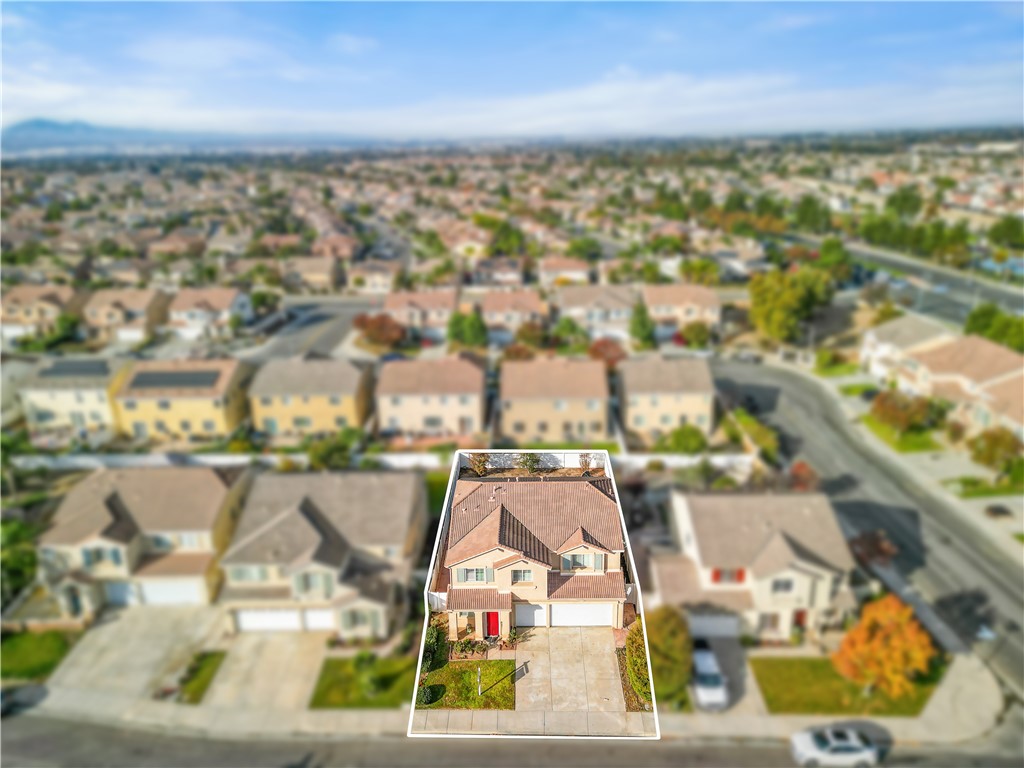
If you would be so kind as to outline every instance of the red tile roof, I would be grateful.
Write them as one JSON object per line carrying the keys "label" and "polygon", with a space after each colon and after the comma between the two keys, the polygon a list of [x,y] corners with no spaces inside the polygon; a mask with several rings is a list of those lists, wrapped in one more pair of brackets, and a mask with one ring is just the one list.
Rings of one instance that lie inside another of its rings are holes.
{"label": "red tile roof", "polygon": [[584,574],[574,575],[564,575],[556,573],[548,574],[548,599],[625,599],[625,585],[622,571],[614,571],[599,575]]}
{"label": "red tile roof", "polygon": [[476,588],[450,588],[447,593],[447,600],[446,609],[450,611],[489,610],[511,610],[511,593],[499,593],[496,589]]}

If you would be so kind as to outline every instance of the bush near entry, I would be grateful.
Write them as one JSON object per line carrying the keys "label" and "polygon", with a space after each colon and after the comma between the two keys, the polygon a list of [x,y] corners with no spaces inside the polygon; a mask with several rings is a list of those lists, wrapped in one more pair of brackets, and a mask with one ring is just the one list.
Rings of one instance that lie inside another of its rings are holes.
{"label": "bush near entry", "polygon": [[651,684],[648,672],[647,658],[644,639],[642,619],[637,619],[630,628],[626,640],[626,664],[629,681],[635,692],[642,700],[648,702],[652,701]]}

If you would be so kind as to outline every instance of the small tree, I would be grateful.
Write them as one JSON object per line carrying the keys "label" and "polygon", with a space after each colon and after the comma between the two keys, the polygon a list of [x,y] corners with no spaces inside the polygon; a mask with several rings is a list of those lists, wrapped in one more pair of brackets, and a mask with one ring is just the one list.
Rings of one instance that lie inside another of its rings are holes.
{"label": "small tree", "polygon": [[392,348],[401,342],[405,335],[405,330],[392,318],[384,313],[371,316],[363,316],[361,327],[364,337],[370,343],[388,348]]}
{"label": "small tree", "polygon": [[503,354],[503,360],[510,360],[514,361],[521,360],[531,360],[535,357],[532,349],[524,344],[519,343],[515,343],[506,347]]}
{"label": "small tree", "polygon": [[867,694],[876,688],[892,698],[898,698],[913,690],[912,676],[927,672],[936,652],[931,638],[914,617],[912,608],[891,594],[864,606],[859,623],[845,635],[839,649],[831,657],[838,674],[863,686]]}
{"label": "small tree", "polygon": [[626,638],[626,658],[627,676],[636,694],[644,701],[652,701],[651,684],[648,669],[642,622],[639,617],[630,628]]}
{"label": "small tree", "polygon": [[1022,450],[1022,443],[1009,429],[1000,426],[985,430],[972,439],[968,443],[973,461],[1004,473],[1008,464],[1020,455]]}
{"label": "small tree", "polygon": [[348,428],[332,437],[326,438],[315,442],[310,445],[308,451],[310,468],[314,470],[328,470],[345,469],[350,466],[352,448],[359,441],[361,434],[356,428]]}
{"label": "small tree", "polygon": [[528,322],[520,326],[516,333],[515,338],[516,342],[533,347],[539,347],[543,346],[546,340],[546,332],[541,324],[534,322]]}
{"label": "small tree", "polygon": [[688,346],[698,349],[703,349],[707,347],[710,341],[711,335],[710,329],[706,323],[699,321],[695,321],[685,325],[682,330],[682,335]]}
{"label": "small tree", "polygon": [[681,611],[674,607],[663,605],[647,615],[647,632],[655,690],[661,703],[679,706],[686,701],[692,666],[691,653],[691,640],[688,625]]}
{"label": "small tree", "polygon": [[478,476],[484,476],[486,473],[490,459],[490,455],[487,453],[471,453],[469,456],[470,469]]}
{"label": "small tree", "polygon": [[465,345],[472,347],[486,347],[488,340],[488,334],[486,324],[479,312],[475,311],[465,317],[462,330],[463,336],[462,340]]}
{"label": "small tree", "polygon": [[818,473],[806,461],[799,461],[794,463],[790,469],[790,486],[792,490],[800,492],[808,492],[817,490],[819,481]]}
{"label": "small tree", "polygon": [[583,474],[588,474],[592,466],[592,457],[590,453],[583,452],[579,454],[578,460],[580,469]]}
{"label": "small tree", "polygon": [[659,439],[656,448],[660,452],[678,453],[691,455],[703,452],[707,446],[707,442],[703,432],[695,426],[687,424],[679,427]]}
{"label": "small tree", "polygon": [[642,349],[650,348],[655,345],[655,326],[649,315],[646,305],[642,302],[638,302],[634,307],[630,323],[630,333],[637,346]]}
{"label": "small tree", "polygon": [[465,332],[466,316],[458,311],[451,313],[447,328],[447,338],[450,343],[463,343],[465,336]]}
{"label": "small tree", "polygon": [[523,452],[518,454],[516,462],[518,467],[532,474],[538,471],[541,463],[539,454],[532,452]]}
{"label": "small tree", "polygon": [[922,428],[928,425],[932,411],[926,398],[907,395],[895,390],[888,390],[878,394],[872,402],[871,413],[879,421],[895,430],[900,436],[909,430]]}
{"label": "small tree", "polygon": [[608,370],[613,370],[619,362],[626,358],[627,355],[620,345],[615,340],[608,338],[604,338],[596,340],[592,343],[588,351],[589,358],[602,361]]}

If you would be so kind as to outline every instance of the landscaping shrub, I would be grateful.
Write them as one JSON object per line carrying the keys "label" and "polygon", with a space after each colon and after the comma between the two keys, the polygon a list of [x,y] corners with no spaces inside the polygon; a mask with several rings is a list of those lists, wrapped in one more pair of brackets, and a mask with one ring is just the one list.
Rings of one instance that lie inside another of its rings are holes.
{"label": "landscaping shrub", "polygon": [[1010,430],[1004,427],[995,427],[983,431],[969,442],[972,460],[985,466],[1004,472],[1010,468],[1012,462],[1020,457],[1022,449],[1022,443]]}
{"label": "landscaping shrub", "polygon": [[652,701],[651,684],[648,672],[647,659],[643,631],[642,620],[638,619],[630,628],[626,640],[627,673],[630,683],[637,695],[644,701]]}
{"label": "landscaping shrub", "polygon": [[416,701],[417,706],[426,706],[431,704],[438,700],[441,686],[435,685],[426,685],[422,683],[418,687]]}
{"label": "landscaping shrub", "polygon": [[817,350],[815,358],[815,365],[818,370],[824,370],[830,368],[843,362],[842,358],[833,349],[822,348]]}
{"label": "landscaping shrub", "polygon": [[963,438],[965,433],[965,428],[962,423],[955,421],[949,421],[946,425],[946,433],[950,442],[955,444],[960,442]]}
{"label": "landscaping shrub", "polygon": [[540,455],[536,453],[522,453],[517,455],[517,466],[531,473],[537,472],[540,467]]}
{"label": "landscaping shrub", "polygon": [[651,472],[661,472],[665,470],[666,466],[664,461],[659,459],[651,459],[647,464],[646,469]]}
{"label": "landscaping shrub", "polygon": [[737,481],[730,476],[726,475],[722,475],[713,481],[710,489],[723,491],[736,489],[738,485]]}
{"label": "landscaping shrub", "polygon": [[680,610],[670,606],[662,606],[647,615],[647,627],[655,689],[662,704],[681,705],[687,700],[687,687],[690,681],[692,664],[692,654],[691,639],[687,622]]}
{"label": "landscaping shrub", "polygon": [[485,476],[490,458],[489,453],[473,453],[469,455],[469,462],[471,470],[478,476]]}

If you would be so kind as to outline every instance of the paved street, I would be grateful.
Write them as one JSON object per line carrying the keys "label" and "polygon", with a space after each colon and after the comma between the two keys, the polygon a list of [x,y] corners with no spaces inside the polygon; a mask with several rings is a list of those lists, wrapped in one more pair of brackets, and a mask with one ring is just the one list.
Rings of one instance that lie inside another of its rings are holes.
{"label": "paved street", "polygon": [[[917,484],[898,462],[882,460],[850,425],[834,400],[817,384],[796,373],[766,366],[756,366],[727,361],[713,362],[716,384],[723,390],[741,391],[757,400],[764,419],[779,431],[786,457],[807,459],[820,474],[823,490],[830,495],[844,524],[855,530],[885,529],[900,551],[895,566],[953,628],[1019,695],[1024,689],[1024,645],[1020,621],[1024,613],[1024,594],[1021,589],[1024,569],[960,516],[959,511]],[[984,624],[997,632],[995,641],[975,642],[976,632]]]}
{"label": "paved street", "polygon": [[380,299],[371,297],[344,297],[343,301],[304,296],[291,298],[284,303],[299,315],[295,319],[275,333],[267,342],[260,346],[243,350],[237,356],[255,363],[261,363],[274,358],[286,358],[310,352],[328,355],[341,343],[351,329],[355,317],[361,313],[372,312],[380,305]]}

